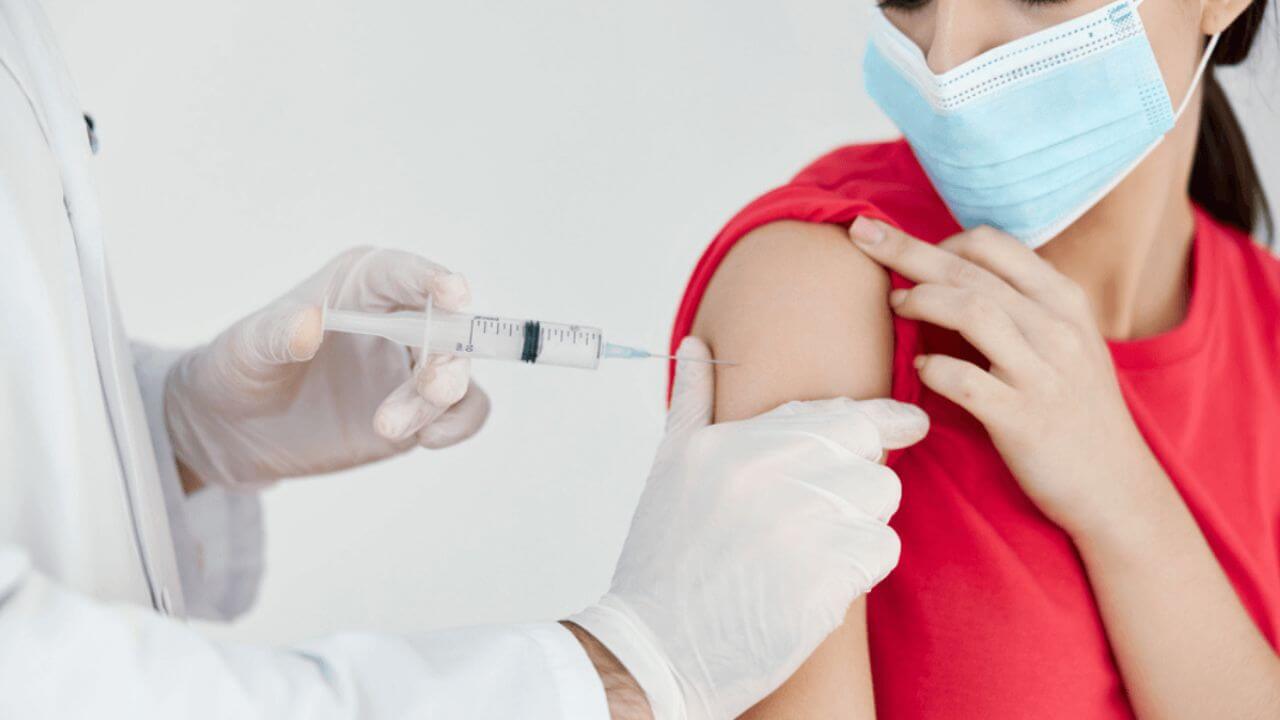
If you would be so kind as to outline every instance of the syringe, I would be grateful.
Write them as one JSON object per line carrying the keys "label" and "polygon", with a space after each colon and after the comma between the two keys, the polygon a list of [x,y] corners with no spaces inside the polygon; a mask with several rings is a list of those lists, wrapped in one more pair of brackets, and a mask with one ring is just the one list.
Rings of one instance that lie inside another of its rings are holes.
{"label": "syringe", "polygon": [[[601,329],[589,326],[454,312],[432,307],[429,302],[424,312],[367,313],[326,308],[323,313],[323,329],[327,331],[378,336],[406,346],[424,348],[427,352],[475,358],[519,361],[534,364],[596,369],[601,359],[673,358],[672,356],[604,341]],[[714,360],[701,360],[709,363],[730,364]]]}

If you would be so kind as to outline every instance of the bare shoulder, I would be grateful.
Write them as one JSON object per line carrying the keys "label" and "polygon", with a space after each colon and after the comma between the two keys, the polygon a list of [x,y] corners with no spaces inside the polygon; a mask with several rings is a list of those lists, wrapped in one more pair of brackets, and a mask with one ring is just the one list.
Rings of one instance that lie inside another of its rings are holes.
{"label": "bare shoulder", "polygon": [[842,396],[860,398],[887,394],[891,374],[892,324],[887,301],[888,274],[853,245],[844,229],[833,225],[786,221],[761,226],[741,239],[718,268],[706,292],[692,332],[706,341],[717,357],[738,363],[717,369],[716,419],[722,421],[752,416],[787,401]]}

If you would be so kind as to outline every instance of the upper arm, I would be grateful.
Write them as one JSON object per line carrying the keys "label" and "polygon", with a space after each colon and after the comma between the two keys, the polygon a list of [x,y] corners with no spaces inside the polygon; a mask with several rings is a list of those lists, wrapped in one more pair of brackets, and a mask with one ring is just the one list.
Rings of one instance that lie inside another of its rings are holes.
{"label": "upper arm", "polygon": [[[892,321],[887,303],[888,277],[884,270],[854,247],[843,229],[834,226],[795,222],[780,222],[761,227],[739,241],[712,278],[692,331],[709,344],[716,358],[733,361],[734,366],[716,366],[716,420],[723,422],[757,415],[784,402],[843,396],[863,398],[887,395],[891,385]],[[853,604],[844,622],[783,686],[746,714],[753,718],[834,717],[874,717],[874,709],[866,635],[864,599]]]}
{"label": "upper arm", "polygon": [[716,417],[719,422],[750,417],[788,401],[844,396],[862,398],[887,395],[890,385],[892,326],[887,300],[888,277],[884,270],[855,247],[841,227],[789,221],[769,224],[751,232],[737,243],[711,279],[693,327],[693,334],[705,340],[717,358],[734,362],[732,366],[718,366],[716,381]]}

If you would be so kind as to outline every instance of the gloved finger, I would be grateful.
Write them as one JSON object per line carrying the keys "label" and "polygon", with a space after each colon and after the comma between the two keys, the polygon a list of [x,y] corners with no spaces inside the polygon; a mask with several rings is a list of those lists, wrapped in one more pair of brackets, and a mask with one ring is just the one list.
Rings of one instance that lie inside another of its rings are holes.
{"label": "gloved finger", "polygon": [[859,401],[844,397],[808,401],[791,401],[757,417],[741,422],[755,424],[759,428],[784,428],[791,432],[805,432],[841,446],[859,456],[871,460],[880,460],[885,450],[906,447],[917,442],[927,434],[929,423],[927,415],[916,406],[884,398]]}
{"label": "gloved finger", "polygon": [[905,448],[918,442],[927,435],[930,421],[926,413],[917,406],[885,398],[858,401],[859,408],[877,429],[883,448],[889,450]]}
{"label": "gloved finger", "polygon": [[802,423],[819,417],[848,414],[856,405],[857,401],[847,397],[837,396],[837,397],[814,400],[795,400],[784,403],[760,415],[756,419],[766,419],[775,420],[783,418],[800,418]]}
{"label": "gloved finger", "polygon": [[385,398],[375,413],[373,422],[375,431],[384,438],[393,442],[398,442],[413,435],[426,425],[444,413],[447,408],[429,403],[418,393],[416,379],[410,378],[400,385]]}
{"label": "gloved finger", "polygon": [[849,562],[852,577],[856,579],[858,595],[865,594],[886,577],[897,566],[901,552],[901,542],[896,532],[887,524],[876,521],[862,521],[850,524],[840,540],[841,548]]}
{"label": "gloved finger", "polygon": [[388,439],[398,441],[416,433],[429,423],[436,419],[465,396],[469,382],[469,359],[440,354],[431,354],[415,362],[412,377],[400,385],[383,401],[375,415],[375,428],[379,434]]}
{"label": "gloved finger", "polygon": [[703,341],[693,336],[687,336],[681,343],[677,351],[676,371],[671,398],[666,420],[666,432],[668,436],[683,435],[710,424],[714,407],[714,373],[712,364],[704,362],[681,362],[681,360],[702,360],[711,359],[711,351]]}
{"label": "gloved finger", "polygon": [[918,406],[885,398],[854,400],[845,396],[818,400],[787,402],[757,417],[761,420],[781,421],[788,418],[797,418],[796,422],[807,422],[812,419],[860,412],[876,430],[885,448],[896,449],[916,443],[928,433],[929,418]]}
{"label": "gloved finger", "polygon": [[429,404],[442,408],[448,408],[461,400],[466,394],[470,379],[470,362],[469,358],[438,354],[427,355],[425,362],[418,363],[414,371],[415,386],[419,395]]}
{"label": "gloved finger", "polygon": [[478,386],[472,383],[463,397],[459,402],[446,410],[441,416],[425,425],[418,433],[418,441],[421,446],[431,449],[444,448],[466,440],[478,432],[484,425],[489,414],[491,405],[488,395]]}
{"label": "gloved finger", "polygon": [[843,397],[821,400],[788,402],[762,415],[741,422],[752,430],[761,433],[764,437],[803,436],[838,449],[832,458],[832,462],[847,462],[847,452],[865,460],[877,461],[883,453],[882,439],[877,427],[862,409],[861,402]]}
{"label": "gloved finger", "polygon": [[364,309],[389,310],[399,307],[422,308],[431,297],[434,306],[447,310],[460,310],[470,302],[469,285],[463,276],[452,272],[443,266],[412,253],[387,249],[377,249],[362,257],[353,271],[353,278],[347,282],[356,282],[361,300],[358,304]]}
{"label": "gloved finger", "polygon": [[896,473],[889,468],[869,460],[860,460],[858,468],[850,467],[847,460],[833,462],[830,472],[814,473],[810,484],[834,495],[847,503],[861,515],[885,523],[897,510],[901,501],[901,482]]}

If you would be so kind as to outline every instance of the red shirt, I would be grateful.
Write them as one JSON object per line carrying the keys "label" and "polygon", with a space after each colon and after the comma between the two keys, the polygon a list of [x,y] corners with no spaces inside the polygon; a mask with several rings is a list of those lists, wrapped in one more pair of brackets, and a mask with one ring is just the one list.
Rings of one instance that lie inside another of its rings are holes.
{"label": "red shirt", "polygon": [[[883,719],[1128,718],[1133,716],[1082,564],[1067,535],[1047,520],[1020,490],[979,423],[955,405],[922,387],[910,361],[921,351],[981,358],[956,333],[896,317],[892,396],[922,405],[933,421],[926,440],[889,458],[903,483],[903,503],[892,523],[904,543],[899,567],[868,598],[869,637],[878,716]],[[1192,294],[1186,318],[1178,327],[1152,338],[1109,343],[1122,390],[1136,423],[1189,506],[1245,607],[1274,648],[1280,623],[1280,345],[1280,262],[1246,236],[1197,209],[1192,264]],[[960,230],[903,141],[841,148],[817,160],[786,185],[755,200],[727,224],[698,263],[678,313],[671,348],[688,333],[707,283],[733,244],[752,229],[781,219],[845,225],[859,214],[881,218],[928,242],[937,242]],[[896,288],[909,285],[902,277],[892,277]]]}

